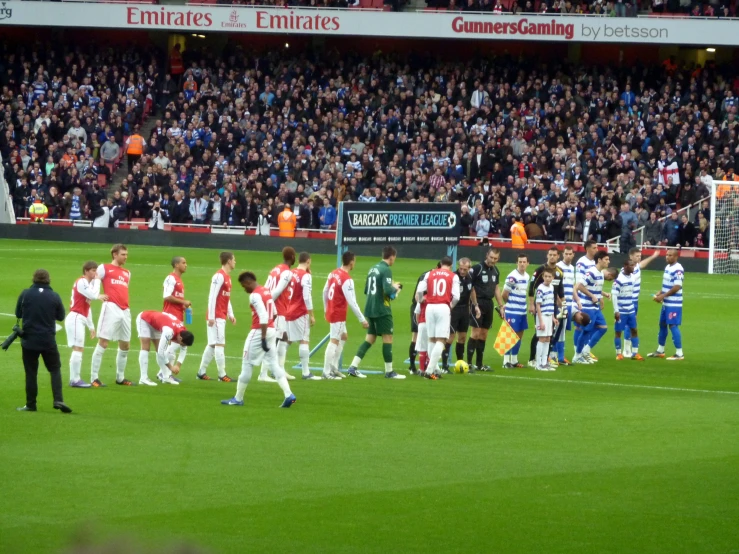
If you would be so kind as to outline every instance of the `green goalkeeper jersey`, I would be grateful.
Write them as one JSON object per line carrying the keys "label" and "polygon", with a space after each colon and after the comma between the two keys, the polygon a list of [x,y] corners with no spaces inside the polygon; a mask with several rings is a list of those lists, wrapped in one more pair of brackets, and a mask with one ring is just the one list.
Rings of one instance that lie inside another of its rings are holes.
{"label": "green goalkeeper jersey", "polygon": [[374,318],[392,315],[390,304],[391,299],[394,299],[396,291],[392,283],[392,275],[390,267],[385,261],[381,261],[371,268],[367,277],[364,291],[367,297],[364,313],[367,318]]}

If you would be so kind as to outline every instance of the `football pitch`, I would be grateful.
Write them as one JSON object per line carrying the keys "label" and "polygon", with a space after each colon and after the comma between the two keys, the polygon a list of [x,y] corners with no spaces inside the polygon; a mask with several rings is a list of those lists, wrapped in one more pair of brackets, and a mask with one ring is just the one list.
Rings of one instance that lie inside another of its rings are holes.
{"label": "football pitch", "polygon": [[[595,350],[601,362],[543,373],[528,369],[504,370],[492,345],[499,322],[497,315],[484,357],[495,373],[450,376],[436,382],[413,377],[397,382],[375,374],[364,380],[320,381],[292,381],[298,401],[290,410],[277,409],[282,397],[278,385],[251,381],[243,407],[225,407],[219,401],[233,396],[236,384],[195,380],[205,337],[204,315],[210,278],[219,267],[217,250],[130,246],[127,268],[131,271],[131,313],[161,308],[162,284],[174,254],[187,257],[186,297],[193,301],[195,342],[183,366],[181,386],[117,387],[114,383],[115,347],[108,347],[101,372],[104,389],[69,389],[69,353],[64,332],[59,333],[65,400],[75,411],[67,417],[53,410],[47,372],[41,368],[38,413],[15,412],[24,402],[24,378],[18,342],[0,357],[0,554],[67,552],[72,545],[125,545],[105,552],[161,552],[174,545],[194,545],[212,553],[263,552],[451,552],[560,553],[583,552],[739,552],[739,373],[736,362],[739,280],[735,277],[686,273],[683,329],[685,361],[615,361],[610,302],[605,311],[611,328]],[[85,260],[110,261],[109,245],[0,240],[0,336],[11,332],[16,298],[39,266],[50,270],[53,287],[66,303]],[[394,304],[396,368],[407,375],[410,294],[419,274],[432,267],[432,261],[397,259],[393,277],[407,286]],[[639,321],[642,355],[656,348],[658,306],[650,298],[660,287],[664,260],[658,260],[644,273]],[[251,322],[248,300],[234,279],[232,299],[238,325],[227,327],[227,374],[238,377],[243,343]],[[327,334],[320,294],[336,256],[313,256],[315,324],[311,336],[311,347]],[[262,281],[281,255],[236,251],[236,273],[249,269]],[[365,334],[350,311],[344,362],[355,353]],[[380,257],[359,257],[354,275],[361,307],[365,273]],[[382,370],[380,343],[367,354],[362,369]],[[89,382],[92,341],[88,339],[81,376]],[[138,382],[138,356],[130,355],[126,376]],[[525,336],[520,358],[526,360],[531,329]],[[289,368],[297,362],[297,346],[288,351]],[[310,365],[322,365],[323,350]],[[96,323],[101,304],[92,303]],[[134,328],[132,351],[139,350]],[[514,267],[501,265],[503,277]],[[149,376],[157,372],[151,358]],[[669,338],[666,353],[675,353]]]}

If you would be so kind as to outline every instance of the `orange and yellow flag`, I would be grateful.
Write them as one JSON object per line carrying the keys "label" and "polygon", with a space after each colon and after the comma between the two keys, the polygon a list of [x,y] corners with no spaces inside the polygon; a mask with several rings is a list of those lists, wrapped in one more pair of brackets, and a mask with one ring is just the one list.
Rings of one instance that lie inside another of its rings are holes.
{"label": "orange and yellow flag", "polygon": [[518,336],[507,321],[504,320],[501,325],[494,344],[494,348],[502,357],[520,340]]}

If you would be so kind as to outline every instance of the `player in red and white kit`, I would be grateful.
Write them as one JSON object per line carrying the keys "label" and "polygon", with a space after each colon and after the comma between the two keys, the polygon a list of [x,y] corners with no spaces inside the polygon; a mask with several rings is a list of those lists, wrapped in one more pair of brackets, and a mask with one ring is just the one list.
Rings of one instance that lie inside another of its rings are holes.
{"label": "player in red and white kit", "polygon": [[323,303],[326,320],[330,323],[330,340],[325,353],[323,379],[341,379],[345,377],[339,369],[339,362],[347,337],[346,318],[348,305],[366,330],[369,326],[357,302],[353,280],[348,273],[353,270],[355,265],[355,255],[347,250],[342,256],[342,267],[331,272],[323,289]]}
{"label": "player in red and white kit", "polygon": [[255,274],[248,272],[244,272],[239,275],[238,281],[249,295],[252,314],[252,320],[251,329],[245,341],[241,373],[238,379],[235,397],[220,402],[225,405],[243,406],[244,394],[252,375],[252,367],[261,363],[266,363],[274,375],[278,384],[284,393],[284,400],[280,407],[289,408],[297,399],[292,393],[283,368],[277,363],[275,320],[277,314],[271,291],[258,285]]}
{"label": "player in red and white kit", "polygon": [[82,276],[75,281],[72,292],[70,311],[65,319],[65,323],[68,345],[72,350],[70,361],[70,386],[77,388],[88,388],[92,386],[81,379],[81,368],[84,346],[86,327],[90,332],[90,338],[95,339],[95,329],[92,317],[92,310],[90,304],[91,300],[100,300],[104,302],[108,300],[107,296],[99,293],[100,283],[96,278],[98,264],[93,261],[87,261],[82,268]]}
{"label": "player in red and white kit", "polygon": [[[443,354],[449,334],[451,319],[451,308],[457,304],[460,295],[459,278],[451,269],[453,262],[450,257],[446,256],[440,261],[440,267],[429,272],[424,280],[426,284],[426,294],[424,299],[426,306],[426,331],[429,343],[429,354],[428,367],[426,371],[426,376],[432,379],[437,378],[436,367]],[[418,303],[422,300],[417,296]]]}
{"label": "player in red and white kit", "polygon": [[426,320],[426,308],[425,297],[427,290],[427,284],[426,280],[429,272],[426,272],[418,281],[416,290],[414,294],[414,299],[422,298],[421,302],[416,300],[416,304],[414,312],[417,324],[417,330],[415,346],[419,361],[419,375],[423,376],[428,366],[428,338]]}
{"label": "player in red and white kit", "polygon": [[168,313],[152,311],[145,311],[137,315],[136,322],[137,330],[141,345],[139,354],[140,376],[139,385],[158,386],[155,382],[151,381],[148,376],[148,366],[150,345],[153,340],[157,348],[156,359],[162,376],[161,381],[168,384],[179,385],[179,381],[175,380],[172,375],[173,366],[169,360],[167,352],[171,342],[188,346],[193,345],[194,337],[174,315]]}
{"label": "player in red and white kit", "polygon": [[[185,289],[182,279],[182,275],[187,271],[187,260],[183,257],[174,257],[171,263],[173,270],[166,278],[163,284],[163,312],[173,315],[180,323],[184,322],[185,309],[191,307],[191,302],[185,299]],[[175,375],[180,372],[181,366],[185,359],[187,351],[187,347],[174,340],[169,346],[168,355],[169,364],[173,365],[172,371]],[[161,379],[161,372],[156,376]],[[176,364],[174,358],[177,357]]]}
{"label": "player in red and white kit", "polygon": [[125,371],[130,344],[131,330],[131,318],[129,306],[129,294],[130,272],[123,268],[127,260],[127,247],[122,244],[116,244],[111,249],[112,262],[108,264],[102,264],[97,267],[96,276],[101,282],[107,300],[103,303],[97,327],[98,343],[92,355],[91,382],[93,387],[101,387],[105,386],[99,379],[99,373],[105,351],[111,341],[118,341],[118,348],[116,360],[116,384],[127,386],[135,385],[129,380],[125,379]]}
{"label": "player in red and white kit", "polygon": [[232,252],[223,252],[219,255],[222,268],[212,277],[208,301],[207,316],[207,344],[201,362],[197,377],[202,380],[210,380],[206,373],[208,366],[215,356],[219,379],[223,382],[234,382],[226,373],[225,366],[225,325],[227,318],[234,326],[236,322],[230,300],[231,290],[231,281],[230,274],[235,267],[235,258]]}
{"label": "player in red and white kit", "polygon": [[[275,321],[275,326],[277,341],[277,355],[279,366],[285,369],[285,361],[288,344],[287,339],[287,327],[285,318],[289,304],[289,295],[287,291],[292,278],[291,268],[296,262],[296,253],[293,247],[286,247],[282,249],[283,262],[271,270],[266,283],[264,287],[272,293],[277,315]],[[268,375],[267,364],[263,362],[258,380],[264,382],[276,382],[273,378]],[[294,376],[285,371],[288,380],[295,380]]]}
{"label": "player in red and white kit", "polygon": [[310,374],[309,361],[310,356],[309,343],[310,328],[315,324],[315,318],[313,313],[312,294],[312,277],[310,273],[311,258],[307,252],[301,252],[298,259],[299,265],[294,271],[288,290],[289,305],[287,311],[286,317],[288,344],[299,342],[299,356],[302,368],[302,378],[306,380],[320,380],[320,377]]}

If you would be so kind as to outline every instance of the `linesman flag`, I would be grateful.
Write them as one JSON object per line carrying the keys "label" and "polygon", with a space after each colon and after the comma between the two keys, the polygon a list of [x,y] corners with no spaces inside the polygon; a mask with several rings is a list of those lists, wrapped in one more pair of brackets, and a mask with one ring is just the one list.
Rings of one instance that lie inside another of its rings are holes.
{"label": "linesman flag", "polygon": [[520,339],[507,321],[503,320],[497,335],[494,345],[494,349],[503,357]]}

